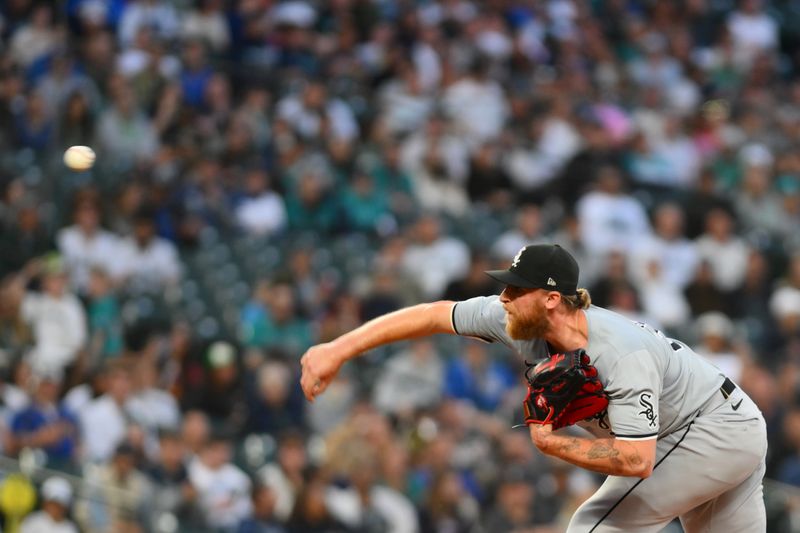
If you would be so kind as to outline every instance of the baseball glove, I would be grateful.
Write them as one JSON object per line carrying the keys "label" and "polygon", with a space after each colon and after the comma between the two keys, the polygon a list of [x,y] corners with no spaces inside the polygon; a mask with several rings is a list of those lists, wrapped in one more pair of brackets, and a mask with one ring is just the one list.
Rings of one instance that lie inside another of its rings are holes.
{"label": "baseball glove", "polygon": [[552,424],[554,429],[571,425],[581,420],[591,418],[605,410],[608,405],[608,399],[598,378],[596,368],[589,363],[590,359],[583,349],[572,352],[555,354],[549,358],[534,365],[526,361],[525,376],[528,382],[528,393],[523,404],[526,424]]}

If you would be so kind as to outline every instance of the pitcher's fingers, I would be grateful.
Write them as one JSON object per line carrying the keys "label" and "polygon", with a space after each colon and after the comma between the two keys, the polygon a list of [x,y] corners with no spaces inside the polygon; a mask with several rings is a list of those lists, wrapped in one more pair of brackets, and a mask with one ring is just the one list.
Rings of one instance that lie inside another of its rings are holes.
{"label": "pitcher's fingers", "polygon": [[301,385],[303,392],[305,396],[308,401],[313,402],[314,396],[313,392],[313,388],[316,378],[312,378],[308,372],[303,372],[301,380]]}

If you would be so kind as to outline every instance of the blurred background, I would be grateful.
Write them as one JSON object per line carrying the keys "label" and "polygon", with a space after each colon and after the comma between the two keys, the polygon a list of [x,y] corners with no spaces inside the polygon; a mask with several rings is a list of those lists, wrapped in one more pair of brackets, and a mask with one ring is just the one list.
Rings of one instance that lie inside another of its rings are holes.
{"label": "blurred background", "polygon": [[[350,364],[315,404],[306,403],[299,389],[299,358],[311,344],[328,341],[375,316],[418,302],[498,293],[484,269],[505,267],[523,244],[557,241],[575,254],[595,303],[656,326],[688,343],[753,396],[768,421],[770,444],[765,492],[771,533],[800,531],[800,72],[800,2],[793,0],[482,0],[5,0],[0,3],[0,508],[3,531],[164,532],[556,533],[603,479],[538,454],[525,431],[510,428],[521,419],[521,361],[504,348],[449,336],[381,348]],[[70,172],[60,158],[70,145],[89,145],[99,154],[90,172]]]}

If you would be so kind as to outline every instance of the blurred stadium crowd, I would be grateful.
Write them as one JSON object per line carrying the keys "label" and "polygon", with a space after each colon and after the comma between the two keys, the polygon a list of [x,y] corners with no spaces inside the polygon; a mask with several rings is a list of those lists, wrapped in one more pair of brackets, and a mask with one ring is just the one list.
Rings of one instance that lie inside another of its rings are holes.
{"label": "blurred stadium crowd", "polygon": [[[5,526],[22,519],[22,531],[149,532],[558,532],[574,509],[602,480],[537,454],[525,431],[509,429],[519,419],[521,360],[496,347],[458,338],[438,338],[381,349],[353,363],[317,403],[307,404],[298,389],[298,361],[304,350],[380,314],[420,301],[469,298],[499,291],[482,271],[506,264],[524,243],[559,242],[577,255],[594,302],[655,325],[695,346],[755,398],[769,422],[769,478],[800,487],[800,5],[797,1],[721,0],[484,0],[6,0],[0,3],[0,368],[0,428],[3,476],[21,467],[39,491],[39,503],[28,517],[0,499]],[[768,490],[770,532],[791,531],[792,497]],[[90,145],[99,153],[91,172],[71,173],[59,159],[70,145]]]}

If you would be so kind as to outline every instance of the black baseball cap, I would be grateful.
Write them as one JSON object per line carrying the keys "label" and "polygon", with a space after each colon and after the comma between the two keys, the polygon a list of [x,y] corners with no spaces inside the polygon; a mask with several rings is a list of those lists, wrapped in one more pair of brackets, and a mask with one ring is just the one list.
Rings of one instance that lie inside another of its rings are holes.
{"label": "black baseball cap", "polygon": [[521,249],[514,258],[508,270],[485,271],[487,275],[504,284],[524,288],[538,288],[557,291],[565,295],[576,295],[579,273],[579,267],[573,256],[559,245],[541,244],[543,245],[528,245]]}

